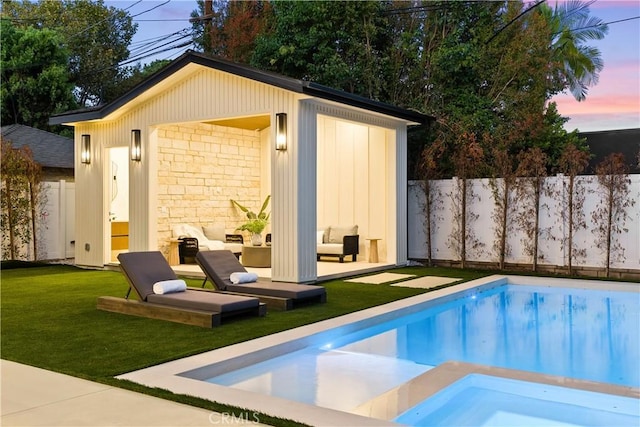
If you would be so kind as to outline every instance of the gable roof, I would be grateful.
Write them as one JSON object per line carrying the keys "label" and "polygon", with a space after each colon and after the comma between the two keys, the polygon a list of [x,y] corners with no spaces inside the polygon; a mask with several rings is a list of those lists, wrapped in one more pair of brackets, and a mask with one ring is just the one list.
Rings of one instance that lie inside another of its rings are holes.
{"label": "gable roof", "polygon": [[412,110],[408,110],[385,103],[373,100],[315,83],[296,79],[250,67],[245,65],[191,51],[188,51],[157,72],[146,79],[127,93],[110,103],[94,107],[57,114],[50,117],[49,124],[54,125],[82,121],[102,119],[163,80],[190,64],[196,64],[221,71],[298,93],[332,101],[359,108],[422,124],[432,121],[433,117]]}
{"label": "gable roof", "polygon": [[74,167],[74,140],[35,128],[19,124],[2,126],[1,131],[3,139],[11,141],[14,148],[20,148],[27,145],[31,150],[35,161],[43,167],[73,169]]}

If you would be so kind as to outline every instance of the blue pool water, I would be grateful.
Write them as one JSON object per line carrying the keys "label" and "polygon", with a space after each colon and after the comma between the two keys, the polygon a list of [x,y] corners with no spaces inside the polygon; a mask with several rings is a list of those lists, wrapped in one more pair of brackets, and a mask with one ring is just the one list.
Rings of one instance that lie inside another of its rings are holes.
{"label": "blue pool water", "polygon": [[348,411],[444,362],[453,360],[640,388],[640,299],[638,293],[511,285],[502,285],[435,305],[430,304],[418,313],[400,317],[350,334],[334,337],[315,347],[310,347],[211,378],[209,382],[331,408]]}
{"label": "blue pool water", "polygon": [[[599,393],[482,375],[474,374],[465,377],[394,419],[394,422],[415,426],[472,426],[476,427],[493,426],[547,426],[552,427],[577,426],[624,426],[637,427],[640,420],[640,408],[637,399],[615,396]],[[465,411],[460,410],[460,402],[464,402]]]}

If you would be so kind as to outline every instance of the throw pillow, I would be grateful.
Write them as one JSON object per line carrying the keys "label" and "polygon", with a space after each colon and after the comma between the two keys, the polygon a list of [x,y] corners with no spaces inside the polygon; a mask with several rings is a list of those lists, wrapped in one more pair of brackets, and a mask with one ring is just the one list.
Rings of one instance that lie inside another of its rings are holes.
{"label": "throw pillow", "polygon": [[204,235],[210,240],[216,240],[224,242],[226,239],[224,225],[213,225],[209,226],[203,226]]}
{"label": "throw pillow", "polygon": [[189,225],[185,225],[184,224],[183,229],[187,237],[192,237],[198,239],[200,243],[201,242],[208,240],[202,231],[201,227],[197,227]]}
{"label": "throw pillow", "polygon": [[358,235],[358,225],[345,227],[331,226],[330,228],[329,239],[329,243],[343,243],[344,236],[349,235]]}
{"label": "throw pillow", "polygon": [[324,229],[323,238],[323,243],[329,243],[329,241],[330,231],[331,227],[327,227]]}
{"label": "throw pillow", "polygon": [[321,245],[323,242],[324,234],[324,230],[318,230],[317,233],[317,245]]}

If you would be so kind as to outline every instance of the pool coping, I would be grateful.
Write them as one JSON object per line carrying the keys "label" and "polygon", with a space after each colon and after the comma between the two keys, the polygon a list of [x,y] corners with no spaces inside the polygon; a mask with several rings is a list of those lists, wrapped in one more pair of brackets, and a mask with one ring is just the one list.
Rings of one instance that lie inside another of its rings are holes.
{"label": "pool coping", "polygon": [[528,382],[572,389],[640,399],[640,389],[628,386],[622,386],[592,381],[569,378],[520,370],[496,367],[457,361],[448,361],[369,401],[352,411],[360,415],[391,421],[403,413],[458,381],[469,375],[478,374],[494,377]]}
{"label": "pool coping", "polygon": [[151,387],[166,389],[175,393],[188,395],[243,408],[312,425],[349,426],[387,426],[393,423],[388,420],[321,407],[205,382],[201,379],[212,377],[211,372],[221,362],[226,362],[225,369],[229,369],[229,360],[237,361],[243,365],[306,347],[317,342],[319,335],[336,328],[357,330],[362,323],[376,317],[385,318],[400,310],[404,312],[427,302],[455,296],[464,292],[474,292],[482,288],[511,284],[542,286],[554,286],[613,291],[640,292],[640,284],[629,282],[618,282],[583,279],[567,279],[543,277],[504,275],[491,275],[382,305],[255,339],[121,375],[117,377]]}

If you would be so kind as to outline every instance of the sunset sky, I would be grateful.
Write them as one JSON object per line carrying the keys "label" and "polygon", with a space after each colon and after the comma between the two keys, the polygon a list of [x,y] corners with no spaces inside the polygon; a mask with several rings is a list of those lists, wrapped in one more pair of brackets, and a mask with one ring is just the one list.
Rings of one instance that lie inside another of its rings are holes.
{"label": "sunset sky", "polygon": [[603,40],[588,43],[600,50],[604,63],[604,69],[600,74],[599,84],[590,88],[585,101],[578,102],[569,94],[560,95],[553,98],[561,115],[571,118],[565,127],[569,130],[578,129],[583,132],[590,131],[633,128],[640,128],[640,18],[640,1],[636,0],[625,1],[609,0],[598,0],[590,7],[591,15],[599,18],[608,23],[627,19],[627,21],[610,24],[608,33]]}
{"label": "sunset sky", "polygon": [[[590,88],[585,101],[578,102],[569,94],[558,95],[551,100],[557,103],[560,114],[571,119],[565,126],[568,130],[578,129],[583,132],[590,131],[633,128],[640,128],[640,18],[640,0],[598,0],[590,6],[591,16],[597,17],[610,24],[607,36],[602,40],[588,43],[600,50],[604,63],[604,69],[600,74],[599,84]],[[191,11],[197,9],[196,0],[175,0],[165,1],[145,0],[141,2],[126,0],[105,1],[108,6],[114,6],[128,11],[139,26],[131,47],[141,46],[150,41],[191,26],[188,21]],[[155,57],[144,59],[144,62],[155,59],[174,59],[191,46],[178,50],[172,50]],[[553,6],[556,0],[549,0],[549,4]]]}

